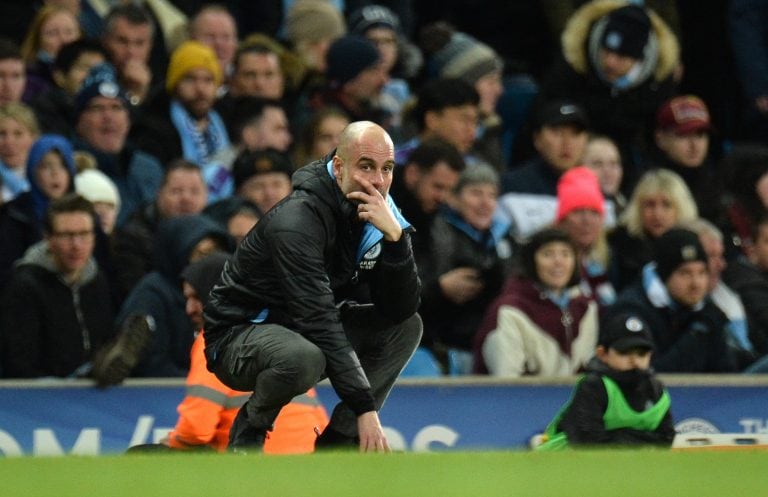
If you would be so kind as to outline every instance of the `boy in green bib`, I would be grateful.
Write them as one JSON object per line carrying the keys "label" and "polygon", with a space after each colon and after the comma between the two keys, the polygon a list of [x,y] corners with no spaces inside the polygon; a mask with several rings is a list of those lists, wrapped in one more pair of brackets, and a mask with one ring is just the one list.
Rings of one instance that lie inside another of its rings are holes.
{"label": "boy in green bib", "polygon": [[674,425],[670,409],[670,396],[649,365],[654,345],[651,333],[646,322],[633,313],[621,313],[613,316],[602,325],[595,356],[587,366],[585,374],[578,381],[571,399],[560,411],[546,429],[543,443],[537,450],[556,450],[570,446],[599,445],[647,445],[670,446],[675,435]]}

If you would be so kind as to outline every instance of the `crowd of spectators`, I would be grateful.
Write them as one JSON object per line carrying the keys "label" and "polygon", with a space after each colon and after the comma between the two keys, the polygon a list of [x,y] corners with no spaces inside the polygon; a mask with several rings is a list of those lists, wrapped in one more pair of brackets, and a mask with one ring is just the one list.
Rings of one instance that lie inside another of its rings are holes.
{"label": "crowd of spectators", "polygon": [[659,372],[768,372],[768,55],[768,0],[721,0],[693,9],[692,3],[612,0],[553,2],[497,1],[329,1],[48,0],[0,6],[0,285],[0,378],[93,376],[101,385],[117,383],[125,376],[187,376],[197,325],[186,315],[182,270],[213,252],[233,252],[248,231],[292,190],[291,173],[310,162],[330,158],[347,123],[368,119],[384,127],[394,140],[396,166],[391,194],[415,229],[413,245],[422,285],[421,305],[424,333],[418,358],[430,361],[405,368],[409,374],[571,375],[585,369],[600,340],[601,322],[630,312],[647,322],[654,342],[652,365]]}

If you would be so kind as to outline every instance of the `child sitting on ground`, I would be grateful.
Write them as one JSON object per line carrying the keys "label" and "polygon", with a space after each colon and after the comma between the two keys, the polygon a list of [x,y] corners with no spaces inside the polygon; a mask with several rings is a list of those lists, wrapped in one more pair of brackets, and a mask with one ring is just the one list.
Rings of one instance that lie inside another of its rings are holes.
{"label": "child sitting on ground", "polygon": [[589,445],[624,444],[670,446],[675,436],[674,424],[670,410],[670,396],[650,367],[651,356],[654,345],[651,333],[646,322],[634,314],[620,313],[609,319],[602,327],[595,357],[587,364],[586,372],[577,383],[572,397],[546,429],[543,443],[537,450],[555,450],[578,445]]}

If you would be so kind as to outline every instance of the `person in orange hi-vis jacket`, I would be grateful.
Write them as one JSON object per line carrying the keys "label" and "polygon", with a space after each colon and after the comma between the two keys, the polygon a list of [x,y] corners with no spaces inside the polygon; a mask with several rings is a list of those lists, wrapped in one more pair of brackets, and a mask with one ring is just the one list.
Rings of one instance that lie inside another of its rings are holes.
{"label": "person in orange hi-vis jacket", "polygon": [[[172,449],[189,450],[205,447],[220,451],[226,451],[231,426],[239,409],[248,399],[251,393],[232,390],[220,382],[207,368],[204,353],[204,334],[201,330],[193,343],[189,373],[186,379],[186,396],[178,407],[179,419],[174,429],[163,442]],[[316,437],[315,430],[322,431],[328,423],[328,416],[313,387],[306,393],[296,397],[282,409],[264,446],[264,452],[268,454],[296,454],[313,452]],[[184,292],[186,299],[186,311],[195,325],[202,329],[202,310],[209,293],[230,255],[222,252],[216,252],[189,265],[182,273]]]}

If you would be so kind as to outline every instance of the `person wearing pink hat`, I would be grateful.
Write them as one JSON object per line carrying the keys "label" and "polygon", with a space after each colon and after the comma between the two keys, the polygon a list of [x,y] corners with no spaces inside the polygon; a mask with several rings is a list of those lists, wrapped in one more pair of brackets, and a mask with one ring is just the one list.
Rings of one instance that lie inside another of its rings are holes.
{"label": "person wearing pink hat", "polygon": [[616,293],[608,277],[608,269],[610,265],[610,251],[606,238],[605,217],[606,211],[605,200],[601,192],[597,175],[586,166],[578,166],[569,170],[561,176],[557,186],[557,196],[558,204],[556,216],[556,225],[568,234],[577,251],[577,263],[582,281],[582,290],[597,301],[601,306],[610,305],[615,299]]}

